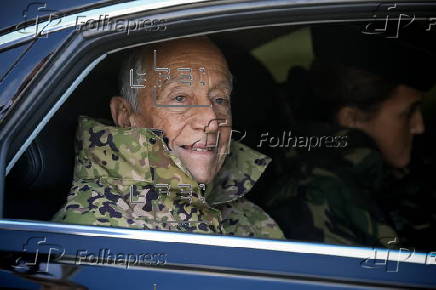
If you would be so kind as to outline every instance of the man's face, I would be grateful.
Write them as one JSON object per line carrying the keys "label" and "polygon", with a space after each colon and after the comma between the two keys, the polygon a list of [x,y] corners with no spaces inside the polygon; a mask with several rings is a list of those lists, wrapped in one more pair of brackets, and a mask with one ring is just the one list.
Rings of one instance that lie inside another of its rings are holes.
{"label": "man's face", "polygon": [[[139,106],[138,111],[144,127],[162,129],[169,140],[169,147],[191,173],[196,181],[200,183],[208,183],[212,181],[224,162],[231,136],[231,112],[230,107],[231,77],[225,60],[217,48],[207,41],[197,41],[191,42],[190,40],[156,49],[157,67],[169,69],[170,73],[167,80],[167,73],[147,70],[146,86],[139,95]],[[147,66],[151,66],[150,61],[147,62]]]}
{"label": "man's face", "polygon": [[374,117],[363,124],[362,129],[375,140],[384,158],[389,164],[395,168],[403,168],[409,163],[412,146],[413,136],[416,134],[422,134],[425,128],[419,106],[421,97],[421,93],[414,89],[400,84],[395,91],[392,97],[382,103],[380,108]]}

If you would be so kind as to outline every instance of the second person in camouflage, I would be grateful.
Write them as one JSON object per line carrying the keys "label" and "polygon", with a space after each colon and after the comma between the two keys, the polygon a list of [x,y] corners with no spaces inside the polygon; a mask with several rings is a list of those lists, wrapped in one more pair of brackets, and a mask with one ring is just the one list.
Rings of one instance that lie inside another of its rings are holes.
{"label": "second person in camouflage", "polygon": [[[405,168],[409,163],[414,135],[424,133],[424,124],[419,106],[423,91],[430,89],[434,80],[422,74],[427,63],[431,63],[431,53],[423,51],[413,45],[394,40],[375,37],[371,39],[360,32],[359,27],[341,26],[313,29],[314,44],[316,57],[309,72],[299,71],[299,81],[289,84],[290,90],[306,93],[297,98],[294,94],[293,107],[298,123],[296,135],[313,136],[347,136],[347,146],[338,148],[317,148],[309,152],[304,148],[294,148],[287,151],[284,165],[287,169],[280,184],[271,190],[275,194],[268,204],[269,212],[281,227],[287,238],[301,240],[353,245],[387,246],[390,241],[399,241],[402,245],[407,238],[398,233],[395,222],[397,218],[385,209],[380,201],[390,194],[388,181],[392,171]],[[408,66],[418,75],[411,77],[406,73]],[[336,45],[346,38],[350,46]],[[405,61],[396,63],[397,58]]]}

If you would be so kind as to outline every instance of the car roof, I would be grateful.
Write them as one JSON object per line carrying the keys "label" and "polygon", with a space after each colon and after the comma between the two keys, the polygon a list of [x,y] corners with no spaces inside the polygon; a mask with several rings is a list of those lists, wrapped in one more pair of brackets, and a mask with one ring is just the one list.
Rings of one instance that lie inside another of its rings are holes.
{"label": "car roof", "polygon": [[[55,0],[23,0],[19,1],[13,0],[3,0],[3,8],[7,7],[7,9],[2,9],[0,13],[0,36],[15,30],[19,27],[24,27],[34,24],[36,18],[43,20],[49,17],[51,13],[55,17],[62,17],[71,14],[113,4],[117,4],[129,2],[134,2],[134,0],[65,0],[61,1]],[[163,4],[158,6],[166,7],[199,2],[219,2],[216,0],[194,0],[182,1],[147,0],[147,4]],[[347,3],[358,2],[365,3],[376,2],[373,0],[307,0],[303,1],[291,0],[288,2],[303,3]],[[236,0],[231,2],[257,2],[248,0]],[[378,0],[379,4],[390,1],[384,0]],[[398,0],[397,2],[405,2],[402,0]]]}
{"label": "car roof", "polygon": [[63,0],[65,1],[49,0],[40,1],[36,0],[23,0],[19,1],[13,0],[6,0],[2,2],[4,9],[2,9],[2,14],[0,18],[0,31],[14,27],[18,24],[41,17],[47,16],[51,13],[56,13],[89,8],[95,6],[103,5],[112,2],[120,2],[115,0]]}

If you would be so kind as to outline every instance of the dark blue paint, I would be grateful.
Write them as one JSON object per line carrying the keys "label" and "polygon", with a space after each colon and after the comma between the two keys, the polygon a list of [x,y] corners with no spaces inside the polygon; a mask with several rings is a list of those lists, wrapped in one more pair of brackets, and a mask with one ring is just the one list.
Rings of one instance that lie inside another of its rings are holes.
{"label": "dark blue paint", "polygon": [[[29,237],[47,237],[47,242],[64,247],[67,254],[73,257],[74,263],[78,263],[78,251],[86,250],[97,255],[101,249],[109,249],[112,254],[119,253],[125,254],[162,253],[167,255],[167,263],[174,265],[188,265],[206,268],[221,268],[258,273],[271,273],[282,274],[300,277],[333,279],[355,281],[374,281],[407,285],[411,287],[416,285],[427,286],[436,286],[436,278],[434,274],[436,265],[426,265],[406,263],[401,263],[399,272],[387,272],[385,268],[368,269],[361,267],[361,259],[325,255],[293,253],[253,249],[209,246],[171,242],[159,242],[100,237],[79,236],[37,232],[7,231],[1,230],[0,235],[0,240],[5,241],[1,246],[2,251],[22,251],[22,247]],[[127,280],[128,288],[132,288],[145,277],[152,277],[164,284],[169,282],[163,277],[171,277],[174,281],[173,286],[182,283],[184,279],[198,281],[205,279],[212,279],[211,287],[225,283],[235,283],[235,289],[245,289],[243,285],[249,285],[247,289],[262,289],[256,288],[247,282],[249,278],[223,278],[226,282],[220,282],[221,278],[211,277],[205,273],[194,273],[192,277],[187,277],[188,273],[176,274],[169,272],[162,276],[159,271],[153,271],[153,266],[139,270],[130,269],[125,271],[125,265],[120,265],[118,269],[107,265],[80,265],[80,270],[74,276],[77,282],[81,284],[85,282],[104,287],[105,283],[122,286],[120,280]],[[266,283],[263,289],[270,289],[269,282],[264,281],[259,284]],[[198,289],[193,282],[192,288],[185,289]],[[41,252],[47,251],[47,247],[41,248]],[[101,277],[95,280],[88,277]],[[219,289],[209,287],[206,289]]]}
{"label": "dark blue paint", "polygon": [[14,63],[19,61],[19,60],[22,55],[30,45],[30,43],[25,43],[20,46],[9,49],[0,53],[0,83],[3,78],[4,78],[5,74],[9,71],[14,64]]}
{"label": "dark blue paint", "polygon": [[[53,52],[61,46],[74,30],[72,28],[49,34],[47,38],[38,38],[33,41],[37,41],[33,45],[27,52],[21,60],[17,63],[0,84],[0,105],[4,105],[9,103],[16,96],[18,91],[27,81],[31,80],[36,71],[35,70],[39,64]],[[1,113],[0,118],[7,112],[7,108],[3,108],[3,110],[0,109]]]}
{"label": "dark blue paint", "polygon": [[[100,2],[106,2],[108,1],[94,0],[64,0],[60,1],[56,0],[5,0],[1,2],[2,6],[0,10],[0,30],[9,27],[14,26],[26,20],[30,20],[47,15],[51,13],[58,14],[62,11]],[[44,6],[46,2],[45,8],[39,8]]]}
{"label": "dark blue paint", "polygon": [[12,274],[12,272],[8,271],[0,270],[0,285],[2,288],[6,288],[31,289],[39,289],[42,287],[41,286],[34,282],[32,282],[16,275]]}

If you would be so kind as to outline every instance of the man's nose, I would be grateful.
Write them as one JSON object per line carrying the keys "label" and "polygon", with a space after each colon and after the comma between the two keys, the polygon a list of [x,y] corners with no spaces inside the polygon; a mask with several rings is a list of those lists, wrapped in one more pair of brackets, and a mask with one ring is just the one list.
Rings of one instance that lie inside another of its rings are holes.
{"label": "man's nose", "polygon": [[418,110],[414,115],[412,120],[411,129],[411,133],[415,135],[424,133],[425,129],[425,125],[423,119],[422,114],[420,110]]}
{"label": "man's nose", "polygon": [[227,120],[218,119],[215,111],[212,105],[207,105],[207,106],[195,108],[195,114],[193,122],[193,125],[194,129],[198,129],[202,130],[207,133],[215,133],[217,132],[220,125],[225,123],[226,121]]}

